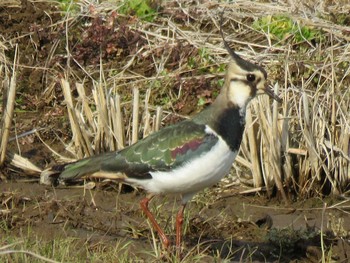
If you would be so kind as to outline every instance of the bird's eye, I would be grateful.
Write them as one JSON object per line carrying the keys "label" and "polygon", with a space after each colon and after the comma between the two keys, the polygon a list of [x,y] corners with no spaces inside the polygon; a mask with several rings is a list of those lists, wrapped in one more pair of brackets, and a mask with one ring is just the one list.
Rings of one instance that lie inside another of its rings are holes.
{"label": "bird's eye", "polygon": [[256,79],[254,74],[248,74],[247,77],[246,77],[249,82],[252,82],[256,80],[254,79]]}

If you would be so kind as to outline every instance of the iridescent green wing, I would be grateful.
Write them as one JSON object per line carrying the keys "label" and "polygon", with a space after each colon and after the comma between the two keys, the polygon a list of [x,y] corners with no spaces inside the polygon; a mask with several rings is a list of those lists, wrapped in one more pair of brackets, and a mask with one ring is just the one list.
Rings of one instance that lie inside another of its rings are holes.
{"label": "iridescent green wing", "polygon": [[118,152],[111,152],[98,155],[83,159],[73,163],[59,166],[57,172],[60,173],[59,179],[65,181],[77,179],[83,176],[92,174],[96,172],[123,173],[130,177],[142,178],[146,179],[152,177],[148,172],[155,171],[167,171],[180,166],[186,162],[190,162],[193,159],[209,151],[217,143],[218,139],[214,134],[205,132],[206,125],[201,124],[197,124],[189,120],[187,120],[177,124],[167,127],[124,149]]}
{"label": "iridescent green wing", "polygon": [[149,136],[135,144],[127,148],[120,151],[113,162],[108,164],[104,162],[103,170],[113,171],[122,169],[128,176],[135,177],[142,177],[149,178],[149,171],[166,171],[177,167],[207,152],[217,143],[218,139],[214,134],[205,132],[206,125],[197,124],[189,120],[167,127]]}

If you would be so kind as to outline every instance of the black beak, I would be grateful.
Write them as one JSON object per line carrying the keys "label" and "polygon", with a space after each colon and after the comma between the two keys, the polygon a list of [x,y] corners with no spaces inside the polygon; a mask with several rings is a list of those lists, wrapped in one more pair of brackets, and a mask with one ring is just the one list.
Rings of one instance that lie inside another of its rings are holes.
{"label": "black beak", "polygon": [[267,87],[265,87],[264,92],[273,99],[280,103],[282,103],[283,100],[275,94],[272,90]]}

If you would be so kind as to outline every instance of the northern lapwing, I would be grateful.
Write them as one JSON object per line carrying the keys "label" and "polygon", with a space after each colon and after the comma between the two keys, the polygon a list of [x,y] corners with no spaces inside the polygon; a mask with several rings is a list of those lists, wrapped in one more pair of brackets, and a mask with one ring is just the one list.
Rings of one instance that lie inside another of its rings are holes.
{"label": "northern lapwing", "polygon": [[229,63],[226,74],[223,88],[213,104],[192,118],[164,128],[154,133],[132,145],[116,152],[110,152],[76,161],[76,162],[54,166],[44,171],[41,176],[56,182],[64,183],[88,176],[92,176],[100,174],[111,174],[122,182],[140,187],[146,190],[148,194],[140,203],[141,208],[158,233],[162,243],[166,249],[169,245],[169,240],[148,207],[149,202],[155,195],[164,194],[178,194],[182,196],[182,203],[176,217],[176,246],[181,247],[181,232],[185,207],[189,200],[199,191],[215,184],[228,174],[239,150],[245,126],[246,105],[259,93],[264,92],[276,100],[280,100],[266,85],[267,73],[263,68],[245,60],[235,53],[229,46],[225,40],[220,25],[220,31],[226,48],[230,54],[232,59]]}

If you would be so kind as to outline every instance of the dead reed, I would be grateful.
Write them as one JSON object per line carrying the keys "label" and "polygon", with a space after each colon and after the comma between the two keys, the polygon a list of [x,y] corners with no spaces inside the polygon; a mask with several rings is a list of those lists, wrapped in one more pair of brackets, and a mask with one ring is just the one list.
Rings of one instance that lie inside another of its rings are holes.
{"label": "dead reed", "polygon": [[14,110],[16,90],[16,83],[17,79],[16,75],[17,73],[16,66],[18,62],[18,46],[15,47],[15,52],[12,70],[6,66],[6,57],[4,53],[5,46],[1,44],[0,46],[2,52],[1,59],[4,63],[1,67],[0,74],[2,74],[4,87],[3,88],[3,97],[2,95],[3,103],[3,114],[1,120],[1,128],[0,133],[1,137],[0,146],[0,167],[5,160],[7,149],[8,139],[9,141],[10,130],[12,122]]}
{"label": "dead reed", "polygon": [[[121,104],[120,95],[113,92],[101,83],[94,83],[92,90],[92,98],[88,98],[85,94],[83,84],[79,83],[75,83],[79,95],[74,104],[71,93],[72,89],[69,83],[66,79],[61,79],[61,84],[65,99],[71,130],[72,128],[72,140],[67,148],[77,159],[103,152],[107,150],[110,151],[120,150],[126,145],[135,143],[140,138],[140,131],[145,136],[159,128],[161,116],[161,110],[156,110],[151,112],[148,106],[148,101],[150,94],[150,90],[147,90],[145,99],[144,106],[140,105],[139,88],[133,88],[133,101],[126,104],[132,104],[128,111],[123,112]],[[139,120],[140,112],[140,108],[143,113],[141,120]],[[127,130],[125,133],[124,128],[125,126]],[[94,112],[91,108],[95,108]],[[126,136],[129,140],[125,140]]]}

